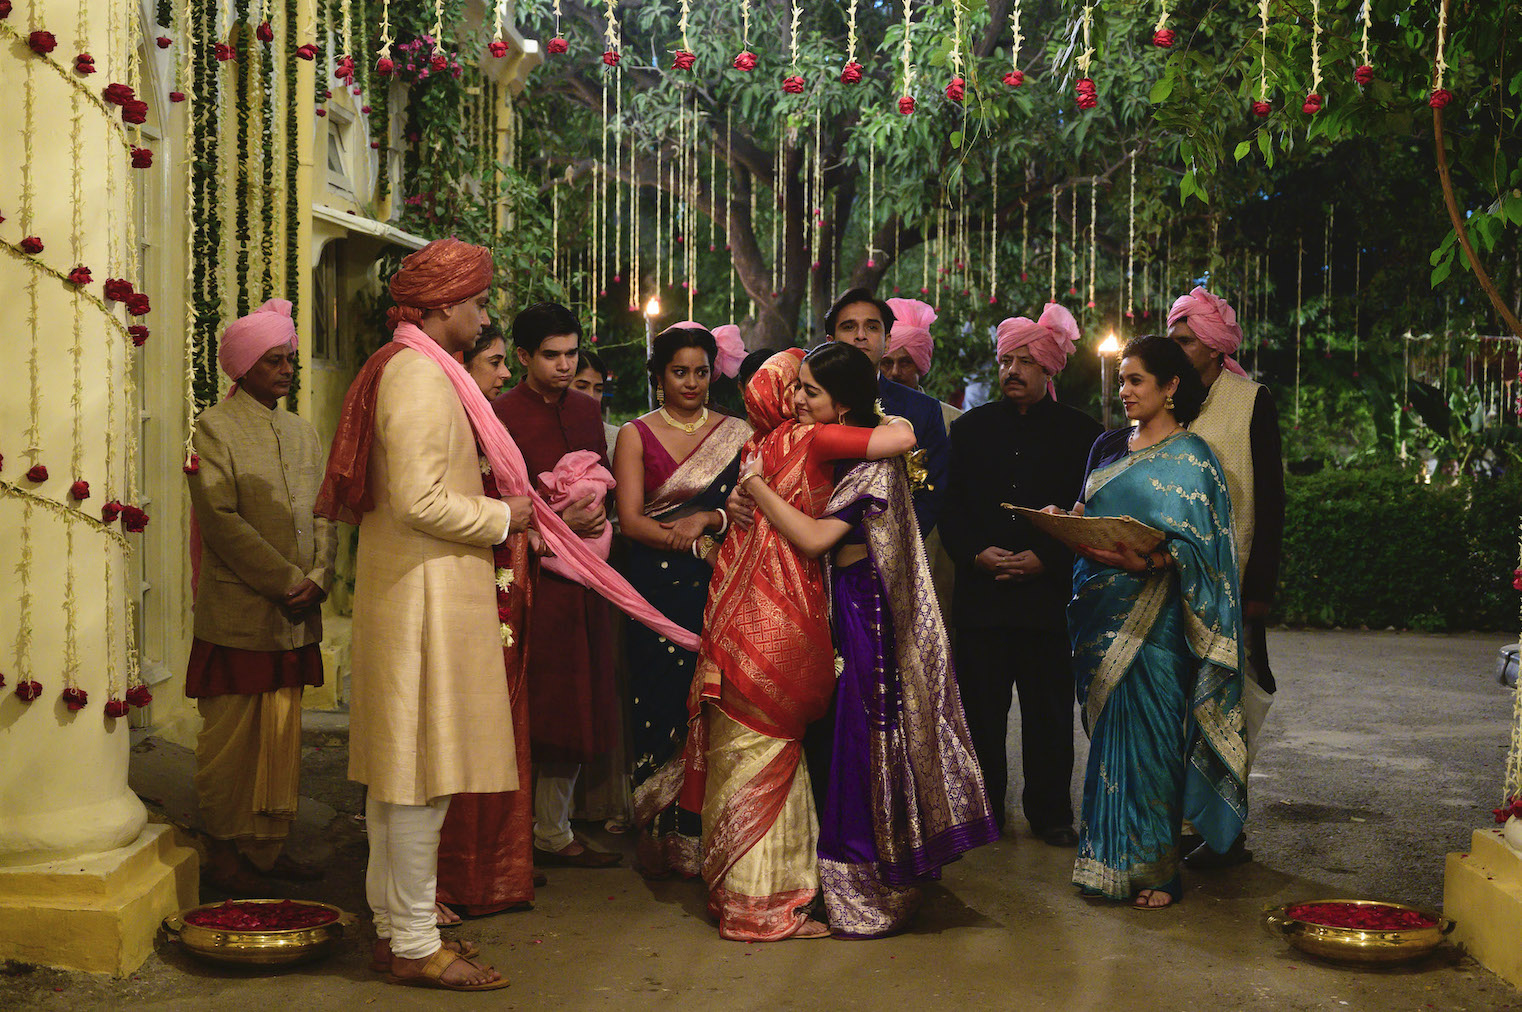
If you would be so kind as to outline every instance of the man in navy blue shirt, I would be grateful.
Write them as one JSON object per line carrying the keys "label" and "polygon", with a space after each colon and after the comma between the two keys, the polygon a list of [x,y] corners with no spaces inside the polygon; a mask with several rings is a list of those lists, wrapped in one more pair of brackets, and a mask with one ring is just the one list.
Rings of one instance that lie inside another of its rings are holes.
{"label": "man in navy blue shirt", "polygon": [[[903,417],[911,423],[924,456],[927,479],[926,485],[914,493],[914,508],[922,537],[928,536],[938,521],[944,499],[949,459],[949,445],[941,405],[935,398],[887,379],[879,373],[879,398],[886,413]],[[888,335],[895,319],[891,308],[864,287],[848,291],[837,300],[824,319],[825,339],[850,344],[867,354],[876,369],[885,352]]]}

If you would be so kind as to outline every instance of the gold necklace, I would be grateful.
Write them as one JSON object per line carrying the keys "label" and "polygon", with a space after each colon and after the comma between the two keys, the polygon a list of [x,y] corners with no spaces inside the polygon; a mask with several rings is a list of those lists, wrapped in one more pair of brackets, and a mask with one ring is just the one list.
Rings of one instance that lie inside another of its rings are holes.
{"label": "gold necklace", "polygon": [[667,424],[688,434],[693,434],[704,426],[708,420],[709,414],[707,407],[703,407],[697,420],[693,422],[681,422],[677,420],[663,407],[657,408],[657,412]]}

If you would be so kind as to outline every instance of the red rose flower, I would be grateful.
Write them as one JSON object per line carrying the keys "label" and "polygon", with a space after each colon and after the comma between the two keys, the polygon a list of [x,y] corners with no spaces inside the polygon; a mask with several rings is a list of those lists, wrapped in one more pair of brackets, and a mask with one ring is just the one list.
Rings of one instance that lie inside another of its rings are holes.
{"label": "red rose flower", "polygon": [[[0,0],[0,19],[8,18],[12,10],[12,4],[11,0]],[[4,685],[1,681],[0,685]]]}
{"label": "red rose flower", "polygon": [[138,325],[134,325],[127,328],[128,333],[135,347],[140,347],[145,344],[150,335],[150,330],[146,326]]}
{"label": "red rose flower", "polygon": [[906,115],[912,114],[915,110],[915,99],[911,96],[906,95],[899,98],[898,107],[900,113]]}
{"label": "red rose flower", "polygon": [[381,146],[379,140],[373,140],[369,143],[372,150],[379,150]]}
{"label": "red rose flower", "polygon": [[88,499],[90,495],[90,491],[88,482],[83,480],[77,480],[70,485],[70,495],[73,500],[77,502]]}
{"label": "red rose flower", "polygon": [[237,52],[235,47],[224,43],[215,43],[213,49],[213,54],[215,59],[221,62],[235,61],[237,58]]}
{"label": "red rose flower", "polygon": [[1011,87],[1017,87],[1022,86],[1025,80],[1025,76],[1023,72],[1019,70],[1012,70],[1004,75],[1002,79],[1003,83]]}
{"label": "red rose flower", "polygon": [[0,673],[0,688],[4,687],[6,683],[3,673]]}
{"label": "red rose flower", "polygon": [[175,91],[171,91],[169,94],[169,98],[172,103],[180,103],[185,101],[186,97],[183,92]]}
{"label": "red rose flower", "polygon": [[430,60],[430,65],[433,71],[438,72],[445,72],[449,67],[449,59],[444,53],[435,53]]}
{"label": "red rose flower", "polygon": [[509,48],[507,42],[500,40],[495,40],[488,44],[488,49],[492,56],[498,58],[505,57]]}
{"label": "red rose flower", "polygon": [[86,691],[75,686],[69,686],[63,690],[61,696],[69,710],[77,712],[87,706],[88,696]]}
{"label": "red rose flower", "polygon": [[129,688],[126,695],[126,702],[135,707],[143,707],[152,702],[153,696],[145,684],[140,683]]}
{"label": "red rose flower", "polygon": [[1162,48],[1170,48],[1174,45],[1176,37],[1174,31],[1170,29],[1162,29],[1155,32],[1152,37],[1152,41],[1155,46]]}
{"label": "red rose flower", "polygon": [[945,92],[947,98],[952,101],[960,103],[964,100],[965,94],[965,80],[959,76],[951,80],[946,87]]}
{"label": "red rose flower", "polygon": [[394,63],[389,57],[382,57],[377,61],[376,68],[376,72],[382,76],[390,76],[394,71]]}
{"label": "red rose flower", "polygon": [[111,83],[102,91],[102,97],[109,104],[120,105],[135,98],[134,88],[118,83]]}
{"label": "red rose flower", "polygon": [[266,43],[273,41],[274,35],[272,27],[268,21],[264,21],[257,26],[255,31],[256,37],[259,41]]}
{"label": "red rose flower", "polygon": [[161,35],[156,38],[156,46],[161,49],[166,49],[170,47],[173,41],[170,37]]}
{"label": "red rose flower", "polygon": [[372,111],[372,107],[369,105],[363,105],[360,110],[362,114],[369,115]]}
{"label": "red rose flower", "polygon": [[603,63],[611,68],[617,66],[621,58],[619,53],[614,50],[608,50],[603,53],[602,58]]}
{"label": "red rose flower", "polygon": [[35,236],[29,236],[22,239],[19,245],[23,252],[34,256],[43,251],[44,245],[41,239]]}
{"label": "red rose flower", "polygon": [[15,693],[20,699],[26,702],[31,702],[40,696],[43,685],[34,679],[22,679],[16,686]]}
{"label": "red rose flower", "polygon": [[199,458],[197,454],[191,453],[182,467],[183,472],[189,475],[193,475],[199,473]]}
{"label": "red rose flower", "polygon": [[106,524],[114,523],[117,520],[123,509],[123,505],[114,499],[104,504],[102,508],[102,522]]}
{"label": "red rose flower", "polygon": [[1257,116],[1261,118],[1269,116],[1271,112],[1272,108],[1269,102],[1263,100],[1253,101],[1251,106],[1252,112]]}
{"label": "red rose flower", "polygon": [[1522,569],[1514,570],[1514,575],[1513,588],[1522,592]]}
{"label": "red rose flower", "polygon": [[76,267],[68,273],[67,279],[69,282],[78,286],[83,286],[92,283],[91,273],[89,268],[81,265]]}
{"label": "red rose flower", "polygon": [[104,715],[110,718],[118,718],[127,716],[130,710],[128,703],[123,700],[113,698],[108,700],[104,707]]}
{"label": "red rose flower", "polygon": [[683,50],[679,50],[674,53],[672,68],[679,70],[691,70],[696,60],[696,55],[691,52]]}
{"label": "red rose flower", "polygon": [[757,56],[753,52],[747,51],[743,51],[734,58],[733,63],[734,68],[744,72],[750,72],[757,66],[758,60]]}
{"label": "red rose flower", "polygon": [[105,298],[112,301],[123,302],[134,293],[134,287],[128,280],[116,278],[107,278],[103,286]]}
{"label": "red rose flower", "polygon": [[792,94],[801,94],[805,89],[806,83],[803,77],[798,75],[790,75],[783,80],[782,89],[785,93]]}
{"label": "red rose flower", "polygon": [[1447,89],[1439,88],[1433,90],[1429,99],[1428,105],[1435,109],[1440,109],[1451,103],[1453,99],[1453,93]]}
{"label": "red rose flower", "polygon": [[148,107],[146,102],[134,99],[123,103],[121,107],[123,122],[131,124],[144,124],[147,119]]}
{"label": "red rose flower", "polygon": [[308,43],[297,47],[294,54],[299,58],[309,61],[315,60],[317,53],[317,45]]}
{"label": "red rose flower", "polygon": [[562,37],[557,37],[549,40],[546,47],[547,53],[552,55],[563,54],[568,51],[568,43],[566,39]]}
{"label": "red rose flower", "polygon": [[129,533],[141,533],[147,525],[150,519],[147,513],[134,505],[123,505],[121,511],[122,527]]}
{"label": "red rose flower", "polygon": [[38,54],[47,54],[53,51],[57,45],[56,37],[52,33],[45,31],[34,31],[29,34],[27,42],[30,48]]}
{"label": "red rose flower", "polygon": [[27,480],[36,483],[45,482],[48,478],[48,471],[45,465],[38,464],[33,466],[27,471],[25,476]]}
{"label": "red rose flower", "polygon": [[853,61],[847,63],[843,69],[840,78],[841,82],[847,84],[856,84],[860,82],[862,78],[862,65]]}
{"label": "red rose flower", "polygon": [[320,117],[326,117],[326,109],[318,107],[320,108],[315,109],[315,114]]}
{"label": "red rose flower", "polygon": [[1075,86],[1075,91],[1077,99],[1077,104],[1080,110],[1094,109],[1097,105],[1097,89],[1092,79],[1084,78],[1078,80]]}
{"label": "red rose flower", "polygon": [[1361,85],[1367,85],[1371,83],[1374,78],[1374,68],[1370,65],[1364,64],[1355,68],[1353,75],[1356,82]]}
{"label": "red rose flower", "polygon": [[75,68],[76,72],[82,75],[87,75],[95,73],[96,69],[93,58],[89,53],[81,53],[76,56],[75,61]]}
{"label": "red rose flower", "polygon": [[133,146],[131,150],[131,164],[133,168],[148,168],[152,166],[152,162],[153,154],[151,149],[141,148]]}
{"label": "red rose flower", "polygon": [[147,315],[151,310],[150,298],[146,293],[135,292],[124,301],[129,314],[136,316]]}
{"label": "red rose flower", "polygon": [[1307,95],[1302,107],[1302,111],[1306,114],[1313,115],[1321,111],[1323,104],[1322,96],[1314,92]]}
{"label": "red rose flower", "polygon": [[332,93],[331,89],[324,89],[323,95],[324,99],[331,99]]}

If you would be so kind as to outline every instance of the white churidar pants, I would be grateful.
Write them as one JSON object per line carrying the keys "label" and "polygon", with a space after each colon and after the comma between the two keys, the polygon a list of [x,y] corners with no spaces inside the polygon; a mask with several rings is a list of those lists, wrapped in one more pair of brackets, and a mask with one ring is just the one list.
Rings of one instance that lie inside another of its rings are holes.
{"label": "white churidar pants", "polygon": [[446,795],[424,806],[397,805],[378,801],[371,795],[366,802],[366,825],[370,849],[366,880],[367,900],[372,909],[378,938],[389,939],[393,955],[413,960],[428,957],[442,946],[435,913],[437,863],[440,834],[450,800]]}
{"label": "white churidar pants", "polygon": [[570,845],[574,838],[570,822],[574,799],[575,783],[581,769],[580,764],[559,762],[536,763],[535,774],[537,779],[534,797],[534,843],[540,850],[559,851]]}

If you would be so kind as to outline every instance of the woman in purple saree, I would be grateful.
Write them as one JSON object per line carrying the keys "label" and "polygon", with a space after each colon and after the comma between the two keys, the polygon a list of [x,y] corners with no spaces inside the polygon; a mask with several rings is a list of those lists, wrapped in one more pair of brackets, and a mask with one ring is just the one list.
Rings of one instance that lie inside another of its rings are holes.
{"label": "woman in purple saree", "polygon": [[[825,557],[837,667],[834,745],[818,845],[821,885],[833,935],[848,938],[874,938],[904,929],[919,903],[919,885],[939,878],[941,867],[964,852],[999,838],[968,734],[950,659],[949,646],[916,522],[903,458],[855,464],[839,481],[823,516],[816,520],[789,506],[753,474],[741,479],[773,526],[807,554]],[[828,404],[815,407],[816,416],[840,409],[846,424],[876,424],[875,383],[868,369],[859,385],[846,355],[839,369],[810,355],[811,372]]]}

